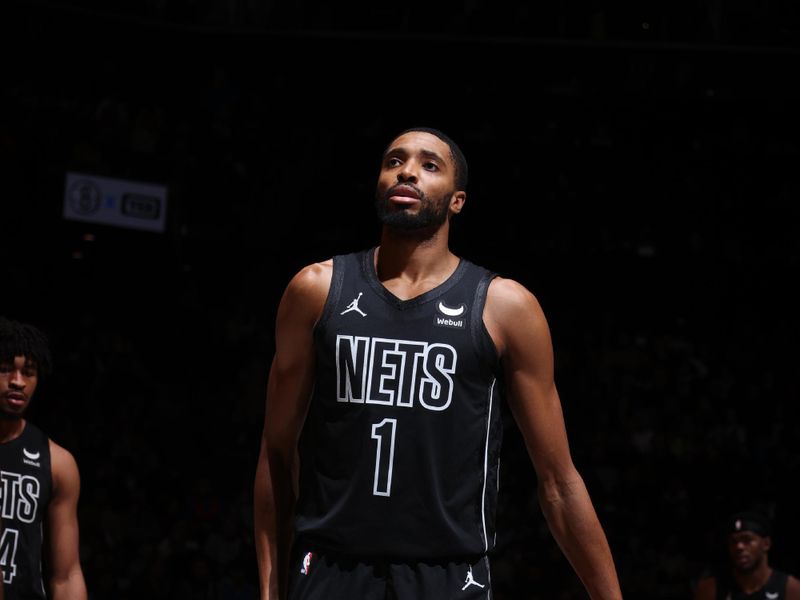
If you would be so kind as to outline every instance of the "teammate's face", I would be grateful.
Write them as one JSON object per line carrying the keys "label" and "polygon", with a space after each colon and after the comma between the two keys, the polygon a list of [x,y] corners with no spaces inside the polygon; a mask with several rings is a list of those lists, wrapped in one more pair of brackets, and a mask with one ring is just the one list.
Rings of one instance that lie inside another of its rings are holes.
{"label": "teammate's face", "polygon": [[37,386],[38,378],[38,371],[35,365],[23,356],[17,356],[12,360],[6,360],[0,361],[0,417],[14,419],[21,418],[29,404]]}
{"label": "teammate's face", "polygon": [[761,536],[749,531],[743,531],[730,534],[728,538],[728,550],[734,569],[743,573],[751,572],[765,561],[770,545],[770,538]]}
{"label": "teammate's face", "polygon": [[465,200],[465,191],[455,190],[455,168],[448,145],[437,137],[425,132],[409,132],[395,139],[384,154],[376,190],[376,208],[379,218],[384,225],[398,232],[413,232],[436,229],[448,219],[449,214],[459,212]]}

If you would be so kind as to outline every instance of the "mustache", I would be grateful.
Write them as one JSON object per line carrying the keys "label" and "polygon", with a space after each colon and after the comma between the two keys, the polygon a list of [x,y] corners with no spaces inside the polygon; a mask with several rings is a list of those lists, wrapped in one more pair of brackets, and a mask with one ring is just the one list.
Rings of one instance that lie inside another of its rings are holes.
{"label": "mustache", "polygon": [[392,196],[396,190],[401,189],[412,189],[417,195],[420,200],[424,199],[425,195],[420,188],[415,185],[411,183],[398,183],[387,189],[384,195],[384,200],[385,200]]}

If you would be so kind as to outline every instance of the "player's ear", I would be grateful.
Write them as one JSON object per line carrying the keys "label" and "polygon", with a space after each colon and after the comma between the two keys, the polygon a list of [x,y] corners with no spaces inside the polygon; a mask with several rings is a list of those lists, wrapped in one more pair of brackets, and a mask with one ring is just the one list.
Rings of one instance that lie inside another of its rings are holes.
{"label": "player's ear", "polygon": [[466,191],[455,191],[451,197],[450,202],[449,209],[451,214],[457,214],[461,212],[465,203],[466,199]]}

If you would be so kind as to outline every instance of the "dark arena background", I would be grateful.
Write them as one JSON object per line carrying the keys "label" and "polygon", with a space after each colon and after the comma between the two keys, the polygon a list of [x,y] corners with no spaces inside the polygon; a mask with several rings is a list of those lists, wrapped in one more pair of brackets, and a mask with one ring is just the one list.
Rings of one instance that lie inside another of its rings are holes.
{"label": "dark arena background", "polygon": [[[379,154],[391,135],[410,124],[440,127],[461,143],[471,165],[470,196],[452,234],[453,251],[526,284],[542,302],[552,328],[557,377],[573,452],[609,536],[626,599],[688,599],[697,577],[720,560],[718,520],[737,507],[759,506],[775,520],[771,564],[800,574],[798,378],[799,144],[800,8],[788,0],[699,0],[693,3],[532,3],[509,0],[393,4],[226,0],[71,1],[5,0],[0,8],[3,55],[0,136],[2,175],[0,314],[37,324],[52,337],[56,374],[40,387],[28,416],[75,455],[81,470],[81,556],[91,599],[252,599],[258,592],[252,529],[252,488],[278,297],[293,273],[307,263],[377,243],[379,229],[371,207]],[[585,593],[550,535],[535,499],[535,475],[513,426],[505,439],[493,580],[496,600],[585,598]],[[80,220],[94,199],[69,186],[69,175],[157,185],[166,195],[133,204],[131,221],[113,224]],[[130,224],[159,217],[163,227],[145,231]]]}

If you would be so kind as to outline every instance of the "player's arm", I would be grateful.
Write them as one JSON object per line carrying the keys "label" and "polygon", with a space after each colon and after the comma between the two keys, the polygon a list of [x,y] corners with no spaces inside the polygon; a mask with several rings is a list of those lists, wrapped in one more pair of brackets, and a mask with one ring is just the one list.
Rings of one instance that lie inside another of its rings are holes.
{"label": "player's arm", "polygon": [[698,581],[693,593],[692,600],[714,600],[716,597],[716,581],[714,577],[706,577]]}
{"label": "player's arm", "polygon": [[522,434],[537,475],[539,501],[551,532],[592,599],[616,600],[622,597],[610,548],[584,483],[572,460],[559,397],[554,380],[554,362],[550,332],[543,312],[536,298],[523,286],[513,280],[497,278],[490,284],[485,313],[485,323],[498,349],[507,384],[509,405]]}
{"label": "player's arm", "polygon": [[790,574],[787,581],[786,594],[786,600],[800,600],[800,580]]}
{"label": "player's arm", "polygon": [[53,600],[87,600],[87,590],[80,562],[79,549],[79,528],[77,512],[80,489],[80,479],[78,467],[74,458],[69,451],[50,441],[52,480],[52,496],[47,511],[47,539],[50,595]]}
{"label": "player's arm", "polygon": [[331,280],[332,261],[306,267],[293,277],[283,294],[277,312],[275,335],[275,351],[268,378],[263,432],[254,485],[254,515],[255,543],[262,600],[285,598],[288,579],[288,563],[292,532],[292,517],[297,494],[295,477],[297,465],[296,457],[298,440],[307,411],[313,386],[314,364],[313,330],[324,306]]}

